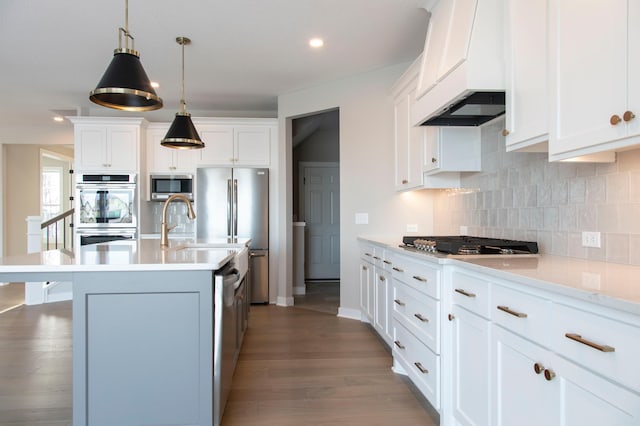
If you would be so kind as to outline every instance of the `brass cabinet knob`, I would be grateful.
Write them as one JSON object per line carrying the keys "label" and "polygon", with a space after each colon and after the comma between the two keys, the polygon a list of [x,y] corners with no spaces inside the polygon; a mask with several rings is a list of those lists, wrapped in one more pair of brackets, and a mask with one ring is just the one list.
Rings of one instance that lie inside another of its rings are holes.
{"label": "brass cabinet knob", "polygon": [[623,120],[626,122],[628,122],[635,118],[635,114],[633,112],[629,111],[625,111],[623,115]]}
{"label": "brass cabinet knob", "polygon": [[505,137],[508,136],[510,132],[506,129],[503,129],[501,133],[503,137],[504,135]]}
{"label": "brass cabinet knob", "polygon": [[543,365],[539,363],[536,362],[534,365],[534,370],[536,374],[540,374],[545,370]]}
{"label": "brass cabinet knob", "polygon": [[621,122],[622,119],[617,115],[615,114],[610,117],[610,124],[615,126],[616,125]]}
{"label": "brass cabinet knob", "polygon": [[402,183],[403,185],[408,183],[408,180],[404,179],[403,181],[402,179]]}
{"label": "brass cabinet knob", "polygon": [[448,320],[451,321],[456,317],[452,314],[448,314]]}
{"label": "brass cabinet knob", "polygon": [[437,163],[438,160],[437,159],[432,157],[431,162],[433,163]]}
{"label": "brass cabinet knob", "polygon": [[549,369],[545,369],[544,372],[544,376],[547,381],[550,381],[554,379],[556,375],[553,371]]}

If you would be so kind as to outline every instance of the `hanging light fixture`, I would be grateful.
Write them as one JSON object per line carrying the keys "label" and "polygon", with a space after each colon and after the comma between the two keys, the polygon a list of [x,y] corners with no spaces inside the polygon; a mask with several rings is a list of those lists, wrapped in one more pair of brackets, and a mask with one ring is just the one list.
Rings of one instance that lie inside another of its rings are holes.
{"label": "hanging light fixture", "polygon": [[[157,95],[141,64],[139,52],[135,50],[135,41],[128,29],[128,0],[125,0],[125,28],[119,28],[119,48],[114,50],[114,56],[97,87],[91,92],[89,97],[91,101],[102,106],[127,111],[148,111],[162,108],[164,102]],[[123,35],[125,40],[123,49],[122,42]],[[129,49],[129,41],[131,41],[131,49]]]}
{"label": "hanging light fixture", "polygon": [[191,114],[187,113],[184,92],[184,46],[192,41],[186,37],[177,37],[176,42],[182,46],[182,63],[181,98],[180,102],[181,106],[181,111],[176,113],[174,120],[165,137],[161,142],[162,146],[178,149],[197,149],[204,148],[205,144],[201,140],[196,129],[191,120]]}

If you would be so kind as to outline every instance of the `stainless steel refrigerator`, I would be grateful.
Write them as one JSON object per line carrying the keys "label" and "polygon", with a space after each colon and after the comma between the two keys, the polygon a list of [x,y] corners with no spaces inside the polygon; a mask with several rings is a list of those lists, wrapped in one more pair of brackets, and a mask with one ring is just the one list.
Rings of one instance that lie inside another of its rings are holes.
{"label": "stainless steel refrigerator", "polygon": [[199,239],[227,238],[232,240],[236,238],[251,238],[250,246],[249,277],[251,303],[269,303],[269,207],[268,203],[269,175],[267,168],[239,168],[209,167],[197,169],[196,181],[197,235]]}

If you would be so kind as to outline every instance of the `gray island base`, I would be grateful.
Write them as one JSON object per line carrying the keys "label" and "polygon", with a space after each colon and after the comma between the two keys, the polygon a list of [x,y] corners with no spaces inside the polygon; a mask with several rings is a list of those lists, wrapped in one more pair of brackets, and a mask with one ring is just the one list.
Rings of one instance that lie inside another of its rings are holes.
{"label": "gray island base", "polygon": [[213,271],[128,271],[124,272],[96,272],[74,273],[73,290],[73,413],[74,425],[214,425],[213,389],[214,315]]}

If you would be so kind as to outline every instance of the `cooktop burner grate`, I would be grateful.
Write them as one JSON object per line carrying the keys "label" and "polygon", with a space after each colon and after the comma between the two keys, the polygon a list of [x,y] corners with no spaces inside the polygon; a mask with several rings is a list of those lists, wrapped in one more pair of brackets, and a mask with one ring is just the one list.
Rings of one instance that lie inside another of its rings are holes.
{"label": "cooktop burner grate", "polygon": [[435,252],[435,251],[452,254],[534,254],[538,253],[538,246],[536,242],[521,241],[468,236],[404,236],[403,241],[404,247],[413,247],[422,250]]}

